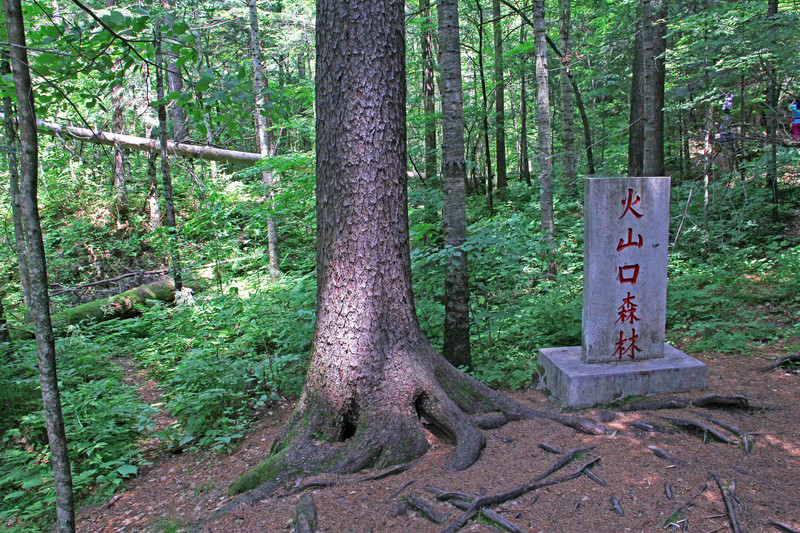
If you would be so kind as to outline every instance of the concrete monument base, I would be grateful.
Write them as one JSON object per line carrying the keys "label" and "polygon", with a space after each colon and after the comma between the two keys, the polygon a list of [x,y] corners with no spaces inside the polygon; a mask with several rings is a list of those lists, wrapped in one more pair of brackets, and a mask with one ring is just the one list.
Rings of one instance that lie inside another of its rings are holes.
{"label": "concrete monument base", "polygon": [[681,392],[705,389],[707,369],[705,364],[665,343],[663,358],[640,361],[623,361],[611,363],[581,363],[581,347],[544,348],[539,351],[539,362],[544,368],[545,386],[557,400],[567,407],[589,407],[636,395],[646,395]]}

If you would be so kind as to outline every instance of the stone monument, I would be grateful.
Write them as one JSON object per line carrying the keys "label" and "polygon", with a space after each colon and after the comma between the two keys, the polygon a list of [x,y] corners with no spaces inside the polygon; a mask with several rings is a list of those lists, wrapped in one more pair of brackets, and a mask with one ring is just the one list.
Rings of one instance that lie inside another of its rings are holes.
{"label": "stone monument", "polygon": [[572,407],[587,407],[634,395],[646,395],[704,389],[706,380],[706,368],[704,364],[664,342],[665,328],[669,228],[670,177],[618,178],[593,178],[585,178],[584,225],[584,278],[581,346],[541,349],[538,362],[543,366],[545,385],[562,404]]}

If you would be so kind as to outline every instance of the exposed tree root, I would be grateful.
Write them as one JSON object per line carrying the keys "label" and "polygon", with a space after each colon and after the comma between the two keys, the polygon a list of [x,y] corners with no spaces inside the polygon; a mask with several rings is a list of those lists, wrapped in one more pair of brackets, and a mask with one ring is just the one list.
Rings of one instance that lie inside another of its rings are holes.
{"label": "exposed tree root", "polygon": [[677,426],[686,428],[702,434],[705,443],[710,436],[719,441],[728,444],[738,444],[738,442],[731,439],[707,425],[695,420],[669,417],[660,417],[666,420]]}
{"label": "exposed tree root", "polygon": [[766,523],[779,531],[783,533],[800,533],[800,530],[799,530],[781,522],[779,522],[774,520],[770,520]]}
{"label": "exposed tree root", "polygon": [[771,364],[766,366],[759,369],[758,370],[759,373],[764,373],[779,367],[781,367],[787,363],[800,363],[800,354],[796,354],[790,356],[784,357]]}
{"label": "exposed tree root", "polygon": [[646,447],[656,456],[669,462],[674,465],[681,466],[685,465],[686,463],[676,458],[667,452],[662,449],[655,446],[650,445]]}
{"label": "exposed tree root", "polygon": [[411,383],[401,382],[402,391],[391,390],[394,381],[385,378],[388,395],[401,400],[399,406],[380,397],[366,405],[356,405],[355,398],[346,410],[338,409],[313,391],[303,398],[281,435],[277,438],[269,456],[264,463],[246,474],[230,487],[231,493],[236,494],[255,489],[270,493],[287,482],[306,475],[320,473],[349,474],[368,468],[388,468],[398,464],[410,463],[425,453],[429,445],[423,428],[455,446],[448,468],[454,471],[464,470],[476,462],[485,444],[485,438],[479,427],[498,427],[509,421],[544,418],[589,434],[611,433],[608,427],[588,417],[555,414],[533,409],[512,400],[471,377],[456,370],[429,347],[430,353],[418,360],[432,362],[431,366],[421,365],[411,373],[415,381]]}
{"label": "exposed tree root", "polygon": [[492,495],[479,497],[473,500],[464,513],[438,533],[454,533],[459,530],[471,520],[482,508],[501,503],[521,496],[526,493],[545,487],[550,486],[578,478],[589,468],[601,460],[596,458],[584,464],[577,470],[571,474],[550,480],[545,479],[562,468],[580,454],[592,448],[586,448],[577,450],[571,450],[543,473],[530,482],[505,492]]}
{"label": "exposed tree root", "polygon": [[501,526],[506,530],[512,533],[526,533],[522,529],[517,526],[512,522],[491,509],[485,508],[481,510],[481,513],[484,517]]}
{"label": "exposed tree root", "polygon": [[309,494],[302,496],[298,505],[296,513],[296,518],[295,533],[314,533],[317,529],[317,512],[313,496],[310,492]]}
{"label": "exposed tree root", "polygon": [[610,496],[609,500],[612,506],[612,510],[617,514],[622,517],[625,517],[625,514],[623,509],[622,509],[620,501],[614,496]]}
{"label": "exposed tree root", "polygon": [[[664,521],[661,526],[662,529],[667,527],[671,524],[676,524],[683,520],[684,513],[693,505],[695,500],[701,496],[708,488],[708,481],[706,481],[699,491],[692,496],[683,504],[675,509]],[[666,489],[668,498],[671,499],[670,494],[672,493],[671,488],[667,483],[664,488]]]}
{"label": "exposed tree root", "polygon": [[424,518],[437,524],[443,524],[445,521],[445,517],[429,504],[417,496],[410,494],[403,498],[408,505],[408,506],[413,509]]}
{"label": "exposed tree root", "polygon": [[746,454],[748,454],[752,451],[753,439],[750,434],[731,424],[719,421],[709,415],[702,413],[697,413],[703,418],[731,432],[739,438]]}
{"label": "exposed tree root", "polygon": [[673,398],[657,401],[647,401],[634,403],[621,406],[615,410],[622,412],[627,412],[647,410],[678,409],[687,407],[689,404],[688,400]]}
{"label": "exposed tree root", "polygon": [[733,482],[729,485],[724,484],[720,477],[715,474],[710,474],[716,482],[721,492],[725,506],[728,519],[733,532],[734,533],[740,533],[741,531],[738,523],[737,514],[737,508],[739,504],[735,494],[735,482]]}

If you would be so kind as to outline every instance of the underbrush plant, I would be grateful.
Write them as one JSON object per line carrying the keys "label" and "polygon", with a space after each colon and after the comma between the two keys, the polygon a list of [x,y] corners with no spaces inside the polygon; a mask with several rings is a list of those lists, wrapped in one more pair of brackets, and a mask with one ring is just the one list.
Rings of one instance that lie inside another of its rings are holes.
{"label": "underbrush plant", "polygon": [[195,307],[169,308],[162,305],[146,310],[139,319],[99,325],[125,344],[119,347],[159,381],[164,389],[167,408],[176,416],[180,425],[165,430],[161,438],[179,444],[193,443],[201,447],[225,451],[241,438],[257,407],[267,404],[284,396],[298,396],[303,382],[314,324],[314,277],[309,275],[298,277],[286,275],[279,281],[251,290],[249,298],[241,298],[236,290],[223,295],[211,291],[197,295]]}
{"label": "underbrush plant", "polygon": [[[61,396],[72,469],[74,490],[79,502],[91,493],[97,496],[107,495],[119,486],[126,478],[136,474],[140,460],[137,442],[141,435],[151,428],[151,409],[139,401],[132,387],[124,383],[105,345],[79,332],[74,332],[70,337],[58,339],[57,347]],[[11,531],[40,531],[55,518],[55,494],[46,435],[45,422],[38,385],[37,355],[34,342],[15,342],[14,349],[4,353],[0,374],[0,404],[15,406],[4,413],[0,433],[0,521]]]}

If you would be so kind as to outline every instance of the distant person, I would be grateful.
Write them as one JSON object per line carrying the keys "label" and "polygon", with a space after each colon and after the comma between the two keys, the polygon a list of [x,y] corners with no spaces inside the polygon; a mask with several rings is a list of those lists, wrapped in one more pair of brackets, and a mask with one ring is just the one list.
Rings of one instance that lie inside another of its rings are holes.
{"label": "distant person", "polygon": [[798,100],[796,97],[793,102],[790,104],[789,108],[792,113],[792,121],[791,125],[792,135],[792,140],[797,142],[800,138],[800,109],[798,106]]}

